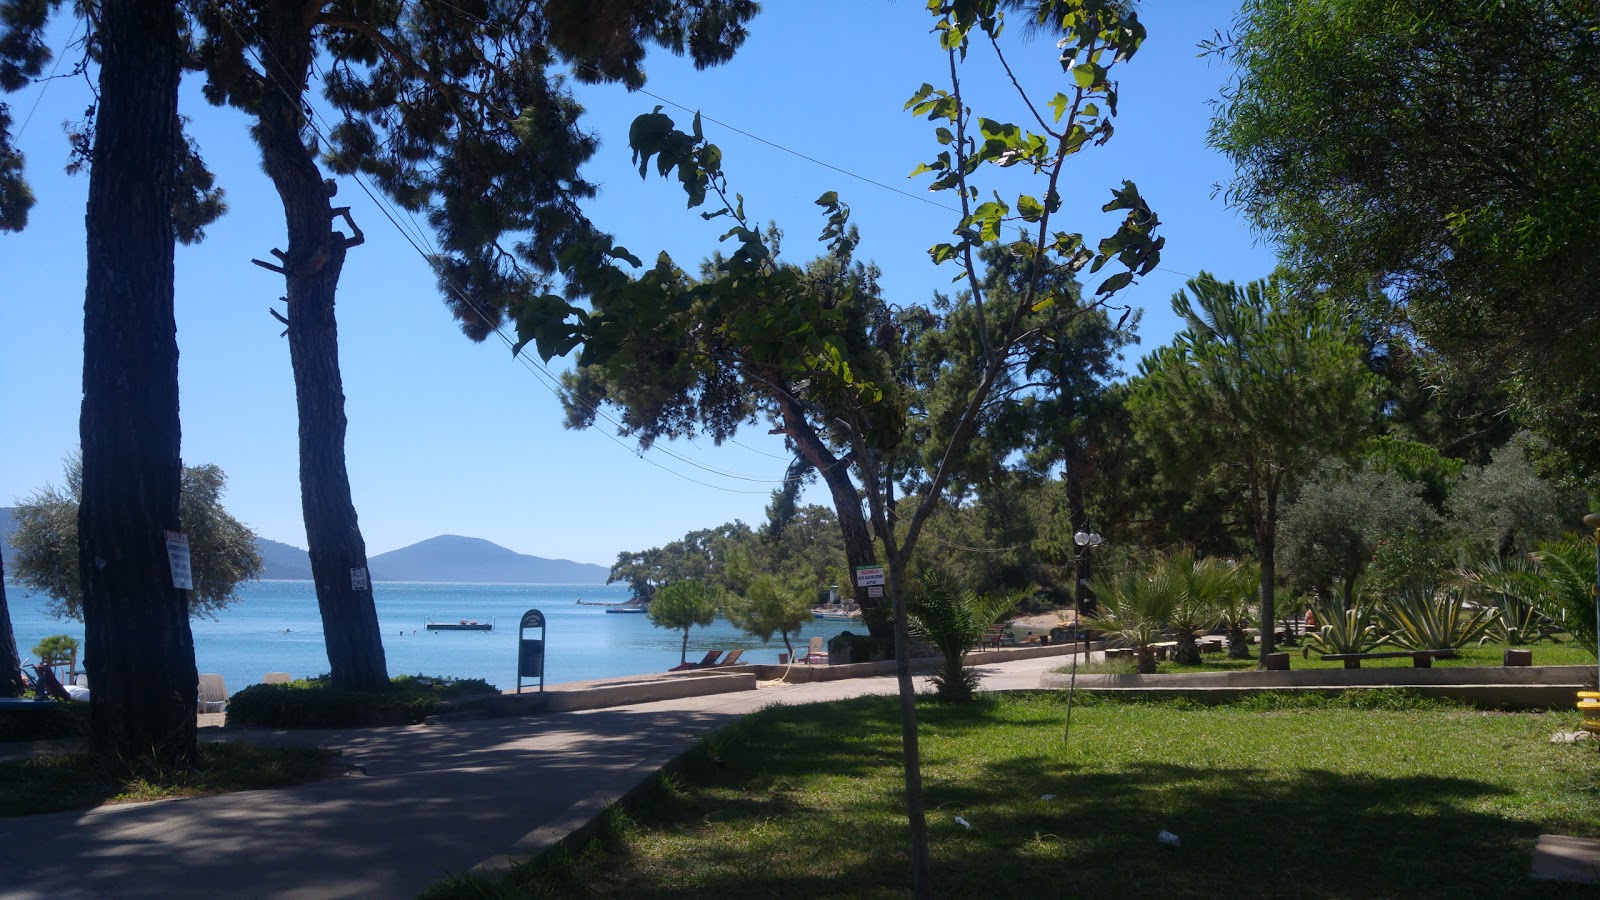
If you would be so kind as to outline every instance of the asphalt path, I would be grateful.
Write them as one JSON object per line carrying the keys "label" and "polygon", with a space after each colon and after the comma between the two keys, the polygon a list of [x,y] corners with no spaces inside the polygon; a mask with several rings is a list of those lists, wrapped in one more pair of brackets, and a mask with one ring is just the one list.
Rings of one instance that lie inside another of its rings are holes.
{"label": "asphalt path", "polygon": [[[92,810],[0,819],[0,898],[272,897],[409,897],[453,873],[492,870],[549,846],[580,827],[718,727],[771,704],[801,704],[896,692],[893,676],[798,684],[765,683],[757,690],[568,713],[376,729],[284,732],[225,732],[261,743],[307,743],[339,750],[350,774],[292,788],[104,807]],[[1065,663],[1063,656],[980,665],[984,690],[1038,689],[1042,674]]]}

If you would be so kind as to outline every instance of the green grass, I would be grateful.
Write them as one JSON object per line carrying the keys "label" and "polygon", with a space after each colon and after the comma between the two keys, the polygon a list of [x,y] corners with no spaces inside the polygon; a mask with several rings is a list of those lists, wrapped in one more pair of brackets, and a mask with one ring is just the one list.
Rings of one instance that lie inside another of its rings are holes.
{"label": "green grass", "polygon": [[85,752],[70,752],[15,761],[0,762],[0,816],[17,816],[93,807],[108,804],[194,796],[287,786],[317,780],[333,774],[329,763],[338,753],[316,748],[272,748],[236,743],[202,743],[194,765],[181,769],[159,769],[140,765],[133,770],[99,764]]}
{"label": "green grass", "polygon": [[[1226,896],[1365,897],[1388,896],[1593,897],[1593,888],[1527,881],[1531,846],[1541,832],[1600,837],[1600,766],[1592,744],[1551,745],[1551,732],[1575,728],[1577,713],[1486,713],[1418,699],[1394,690],[1344,698],[1270,695],[1220,707],[1081,699],[1073,715],[1071,744],[1062,746],[1062,698],[1055,694],[989,696],[968,706],[921,704],[923,768],[936,893],[944,897],[1045,896]],[[834,704],[765,710],[716,735],[628,811],[612,811],[587,850],[545,855],[500,883],[460,877],[439,886],[428,896],[719,897],[901,897],[909,889],[895,699],[866,698]],[[1181,848],[1157,843],[1162,829],[1180,835]]]}
{"label": "green grass", "polygon": [[[1537,644],[1518,646],[1533,651],[1533,665],[1596,665],[1596,657],[1593,651],[1569,642],[1557,644],[1542,642]],[[1170,660],[1158,662],[1158,674],[1173,673],[1196,673],[1255,669],[1259,665],[1256,659],[1230,659],[1225,652],[1204,654],[1201,666],[1181,665]],[[1502,665],[1506,644],[1486,644],[1481,646],[1473,645],[1462,648],[1455,659],[1434,659],[1434,667],[1478,667]],[[1302,656],[1303,647],[1279,648],[1290,655],[1290,669],[1343,669],[1343,661],[1323,661],[1315,651],[1308,656]],[[1134,674],[1136,664],[1130,659],[1120,659],[1103,663],[1079,664],[1078,674]],[[1362,660],[1361,668],[1412,668],[1412,661],[1408,658]],[[1069,664],[1054,670],[1063,673],[1072,670]],[[1252,653],[1259,652],[1259,646],[1252,646]],[[1378,653],[1391,649],[1384,646]]]}

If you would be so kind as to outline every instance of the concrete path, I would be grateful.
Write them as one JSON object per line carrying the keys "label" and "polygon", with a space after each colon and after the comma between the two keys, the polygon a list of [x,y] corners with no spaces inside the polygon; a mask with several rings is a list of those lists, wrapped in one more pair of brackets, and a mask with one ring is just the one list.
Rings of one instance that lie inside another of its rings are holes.
{"label": "concrete path", "polygon": [[[343,751],[343,761],[365,772],[292,788],[0,820],[0,898],[159,897],[410,897],[448,874],[497,866],[510,853],[525,855],[549,845],[587,822],[606,804],[636,787],[708,732],[765,705],[817,702],[896,691],[892,676],[793,685],[769,684],[759,690],[579,712],[398,728],[301,732],[241,732],[256,741],[315,744]],[[985,690],[1037,689],[1043,673],[1067,661],[1056,657],[979,666]]]}

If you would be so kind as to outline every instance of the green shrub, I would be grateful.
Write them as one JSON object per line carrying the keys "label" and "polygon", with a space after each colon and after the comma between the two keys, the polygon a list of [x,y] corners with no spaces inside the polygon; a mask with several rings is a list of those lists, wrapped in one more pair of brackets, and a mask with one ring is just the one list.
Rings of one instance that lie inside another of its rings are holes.
{"label": "green shrub", "polygon": [[75,655],[80,645],[77,640],[67,635],[53,635],[44,638],[30,650],[34,656],[42,660],[65,660]]}
{"label": "green shrub", "polygon": [[867,634],[859,635],[846,631],[827,641],[829,660],[830,664],[859,663],[894,658],[894,647],[892,638],[879,639]]}
{"label": "green shrub", "polygon": [[86,737],[89,732],[89,705],[85,703],[71,703],[51,700],[38,703],[39,708],[21,709],[0,709],[0,742],[27,741]]}
{"label": "green shrub", "polygon": [[377,692],[354,691],[335,688],[327,675],[282,684],[258,684],[247,688],[230,697],[227,715],[227,724],[275,728],[323,728],[418,724],[435,712],[442,702],[470,696],[496,693],[496,689],[481,679],[455,679],[448,677],[396,676],[388,690]]}
{"label": "green shrub", "polygon": [[1459,649],[1484,634],[1499,616],[1499,611],[1491,606],[1470,611],[1466,608],[1464,595],[1460,591],[1440,592],[1430,587],[1408,589],[1379,603],[1376,612],[1383,629],[1388,632],[1386,641],[1404,650],[1428,650]]}

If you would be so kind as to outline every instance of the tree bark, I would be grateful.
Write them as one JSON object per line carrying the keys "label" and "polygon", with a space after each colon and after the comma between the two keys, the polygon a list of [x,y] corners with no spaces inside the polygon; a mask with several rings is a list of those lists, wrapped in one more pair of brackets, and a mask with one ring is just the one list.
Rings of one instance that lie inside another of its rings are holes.
{"label": "tree bark", "polygon": [[[855,567],[877,565],[877,558],[871,533],[863,511],[861,494],[850,477],[849,467],[826,446],[792,397],[778,397],[782,426],[786,435],[794,442],[797,450],[821,476],[829,489],[842,535],[851,579],[850,591],[862,610],[883,608],[883,599],[869,596],[868,589],[854,583]],[[889,639],[894,633],[892,621],[886,621],[880,616],[872,616],[865,623],[874,638]]]}
{"label": "tree bark", "polygon": [[23,690],[20,653],[16,643],[5,591],[4,562],[0,557],[0,697],[14,697],[21,694]]}
{"label": "tree bark", "polygon": [[933,897],[931,857],[929,848],[920,764],[919,734],[916,707],[916,694],[911,672],[909,622],[905,596],[905,571],[909,558],[909,551],[898,554],[891,553],[888,569],[889,590],[893,612],[893,624],[896,652],[896,671],[902,730],[903,763],[911,856],[913,895],[920,900]]}
{"label": "tree bark", "polygon": [[174,587],[163,530],[180,531],[181,466],[177,344],[174,311],[173,185],[179,136],[177,102],[181,49],[176,6],[159,0],[107,0],[101,5],[99,98],[88,198],[83,387],[80,424],[83,481],[78,530],[86,641],[85,667],[92,683],[91,749],[98,758],[126,766],[142,759],[169,766],[187,763],[196,751],[197,677],[186,593]]}
{"label": "tree bark", "polygon": [[335,296],[347,246],[345,237],[333,230],[331,191],[306,144],[301,100],[307,91],[312,45],[305,5],[291,0],[278,0],[264,16],[269,62],[256,133],[266,171],[278,191],[285,215],[289,243],[282,259],[287,284],[288,336],[299,420],[299,455],[302,509],[333,683],[348,689],[381,690],[389,685],[364,543],[351,495],[345,456],[346,421],[338,354]]}

